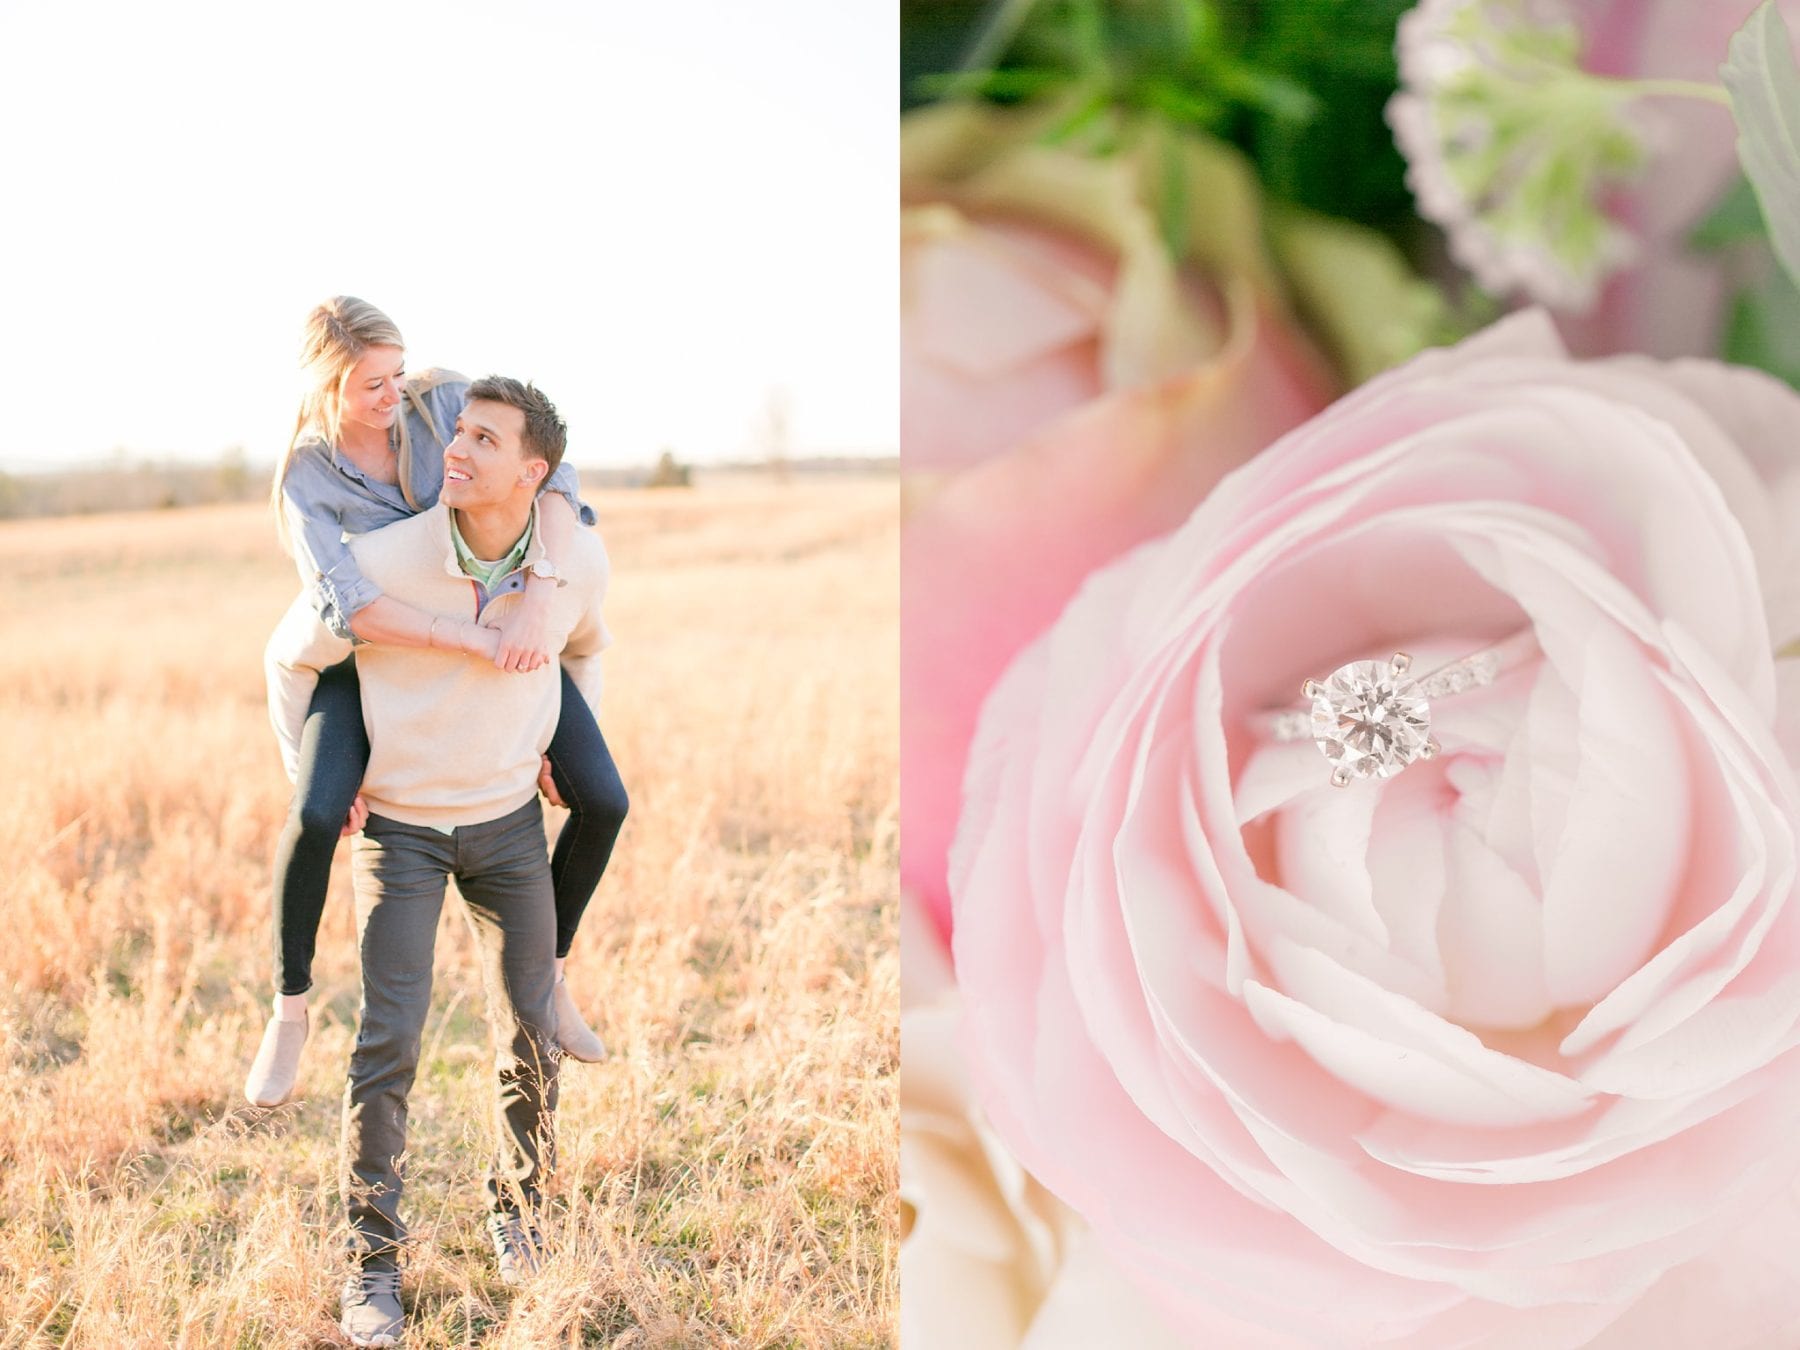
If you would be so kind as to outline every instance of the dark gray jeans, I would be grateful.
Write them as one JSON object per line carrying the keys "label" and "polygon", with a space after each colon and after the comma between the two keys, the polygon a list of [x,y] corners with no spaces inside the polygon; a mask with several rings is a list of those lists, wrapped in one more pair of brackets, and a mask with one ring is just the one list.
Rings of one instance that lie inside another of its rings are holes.
{"label": "dark gray jeans", "polygon": [[407,1096],[415,1078],[430,995],[434,943],[448,876],[455,876],[478,947],[498,1072],[497,1147],[486,1188],[490,1211],[521,1214],[536,1206],[542,1176],[553,1166],[558,1055],[553,997],[556,914],[541,811],[536,799],[506,817],[446,833],[371,815],[353,853],[363,992],[358,1035],[350,1066],[343,1117],[342,1173],[354,1254],[372,1266],[393,1266],[406,1235],[399,1213],[403,1181],[398,1159],[406,1150]]}

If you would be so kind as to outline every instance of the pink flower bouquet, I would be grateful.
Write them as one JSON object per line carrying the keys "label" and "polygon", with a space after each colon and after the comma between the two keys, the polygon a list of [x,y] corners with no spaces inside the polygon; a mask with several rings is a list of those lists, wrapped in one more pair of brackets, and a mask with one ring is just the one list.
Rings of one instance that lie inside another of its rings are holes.
{"label": "pink flower bouquet", "polygon": [[[1137,37],[1041,43],[975,81],[1004,102],[1075,51],[1075,93],[1002,111],[962,99],[913,114],[904,148],[903,871],[907,914],[902,1125],[903,1331],[917,1345],[1642,1349],[1800,1346],[1800,451],[1800,344],[1741,288],[1800,268],[1800,77],[1774,7],[1425,0],[1398,24],[1399,56],[1377,109],[1396,130],[1419,211],[1446,232],[1418,264],[1446,280],[1465,335],[1426,350],[1416,283],[1359,228],[1271,199],[1256,179],[1293,182],[1302,129],[1358,115],[1319,104],[1287,68],[1343,91],[1369,10],[1316,53],[1276,4],[1250,38],[1190,17],[1165,65]],[[1356,342],[1410,312],[1380,356]],[[1731,189],[1732,124],[1750,188]],[[1689,245],[1706,213],[1709,255]]]}
{"label": "pink flower bouquet", "polygon": [[[904,529],[902,549],[902,667],[907,723],[902,745],[903,876],[941,927],[949,920],[943,876],[976,709],[1009,659],[1056,616],[1087,572],[1137,543],[1175,527],[1225,472],[1324,406],[1343,386],[1344,376],[1324,355],[1330,345],[1355,374],[1385,362],[1391,341],[1408,342],[1422,301],[1386,245],[1351,226],[1290,215],[1273,230],[1294,270],[1284,282],[1265,244],[1256,187],[1242,159],[1226,147],[1184,139],[1175,146],[1195,187],[1191,264],[1177,268],[1159,238],[1155,213],[1156,147],[1101,163],[1039,142],[1045,119],[956,104],[914,115],[905,129],[902,301]],[[1386,323],[1365,324],[1338,304],[1330,269],[1357,277],[1361,291],[1389,312]],[[1287,294],[1298,289],[1327,317],[1312,337],[1295,321]]]}

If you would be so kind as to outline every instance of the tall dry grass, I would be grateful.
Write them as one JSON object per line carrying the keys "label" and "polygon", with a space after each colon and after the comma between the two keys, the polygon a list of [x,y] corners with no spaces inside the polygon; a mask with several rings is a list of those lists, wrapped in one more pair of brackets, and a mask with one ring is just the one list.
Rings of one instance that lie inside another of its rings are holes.
{"label": "tall dry grass", "polygon": [[[553,1259],[538,1280],[516,1293],[499,1284],[484,1237],[479,1178],[491,1134],[492,1071],[472,944],[453,902],[440,929],[432,1020],[412,1105],[408,1210],[416,1239],[405,1281],[410,1346],[845,1346],[887,1344],[894,1322],[897,1022],[897,494],[892,481],[714,487],[672,494],[601,494],[597,503],[614,565],[604,729],[631,794],[633,812],[570,958],[570,980],[614,1058],[564,1069]],[[296,584],[263,512],[250,506],[1,525],[0,532],[0,1099],[0,1347],[276,1347],[333,1345],[344,1233],[335,1179],[339,1106],[358,1000],[346,848],[341,848],[324,923],[300,1101],[271,1114],[250,1110],[238,1094],[269,999],[269,860],[288,795],[264,712],[259,649]]]}

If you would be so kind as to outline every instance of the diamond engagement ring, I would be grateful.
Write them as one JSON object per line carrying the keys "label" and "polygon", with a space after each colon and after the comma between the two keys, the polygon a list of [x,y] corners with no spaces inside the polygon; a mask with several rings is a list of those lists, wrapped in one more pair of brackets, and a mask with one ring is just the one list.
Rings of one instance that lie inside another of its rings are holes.
{"label": "diamond engagement ring", "polygon": [[1432,758],[1441,747],[1431,732],[1430,702],[1492,684],[1502,672],[1516,667],[1539,652],[1534,633],[1526,629],[1511,638],[1444,665],[1416,678],[1410,675],[1411,657],[1401,651],[1385,662],[1366,660],[1344,664],[1323,681],[1306,679],[1301,691],[1311,708],[1284,710],[1262,714],[1263,728],[1270,739],[1285,743],[1311,737],[1332,767],[1330,782],[1344,788],[1355,778],[1390,777],[1417,760]]}

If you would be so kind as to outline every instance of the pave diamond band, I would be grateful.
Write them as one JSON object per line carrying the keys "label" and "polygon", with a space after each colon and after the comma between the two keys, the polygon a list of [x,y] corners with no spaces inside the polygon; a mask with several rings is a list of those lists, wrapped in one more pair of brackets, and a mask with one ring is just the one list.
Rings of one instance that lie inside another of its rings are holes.
{"label": "pave diamond band", "polygon": [[1262,730],[1271,739],[1282,743],[1312,738],[1332,767],[1331,783],[1342,788],[1355,778],[1390,777],[1415,761],[1433,757],[1441,747],[1431,732],[1430,702],[1490,685],[1502,674],[1539,653],[1534,633],[1527,629],[1502,642],[1470,654],[1416,677],[1411,674],[1411,658],[1402,651],[1385,662],[1367,660],[1344,664],[1323,681],[1308,679],[1302,686],[1308,708],[1273,711],[1261,715]]}

